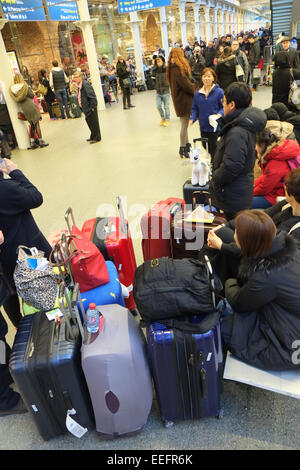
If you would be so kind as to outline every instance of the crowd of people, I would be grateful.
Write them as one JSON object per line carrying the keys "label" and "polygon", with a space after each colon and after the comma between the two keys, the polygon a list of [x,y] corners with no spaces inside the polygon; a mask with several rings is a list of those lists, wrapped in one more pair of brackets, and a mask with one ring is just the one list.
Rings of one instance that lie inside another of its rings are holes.
{"label": "crowd of people", "polygon": [[[264,110],[252,106],[252,93],[255,88],[253,73],[263,56],[263,49],[270,41],[270,30],[235,36],[228,35],[219,41],[201,42],[184,48],[179,44],[172,48],[167,61],[161,47],[155,55],[151,74],[156,90],[156,103],[160,118],[160,125],[167,127],[170,123],[170,96],[176,113],[180,120],[180,137],[179,156],[188,159],[191,145],[188,138],[188,127],[199,121],[200,135],[208,140],[207,149],[211,157],[212,169],[210,189],[213,206],[224,213],[228,222],[210,231],[200,256],[207,254],[223,284],[226,303],[220,306],[222,335],[225,346],[241,359],[259,368],[277,370],[292,369],[296,367],[291,360],[293,341],[300,338],[300,297],[298,291],[300,270],[300,116],[287,97],[276,94],[278,83],[284,84],[283,76],[288,80],[288,71],[293,68],[295,79],[300,65],[289,45],[289,38],[282,36],[281,49],[274,54],[275,65],[272,106]],[[18,328],[22,315],[13,277],[17,254],[18,245],[35,246],[49,257],[51,247],[37,226],[30,210],[43,204],[42,196],[11,160],[4,158],[0,171],[0,301],[13,325]],[[90,143],[100,142],[101,138],[97,109],[97,99],[86,70],[73,70],[68,74],[54,61],[49,76],[44,69],[39,72],[38,81],[44,88],[44,95],[50,118],[55,119],[52,107],[55,98],[59,104],[62,119],[69,118],[67,86],[76,92],[79,106],[91,131]],[[32,79],[26,69],[16,76],[9,89],[10,95],[20,106],[25,118],[30,124],[31,149],[47,145],[42,138],[39,124],[41,116],[34,99]],[[7,366],[10,350],[5,340],[7,325],[0,312],[0,343],[5,345],[0,350],[0,416],[27,411],[20,396],[9,387],[11,380]],[[118,55],[115,67],[110,67],[106,57],[102,58],[99,69],[100,75],[120,86],[123,96],[123,109],[128,110],[134,106],[131,102],[131,91],[135,69],[133,63]],[[254,179],[255,165],[257,173]]]}

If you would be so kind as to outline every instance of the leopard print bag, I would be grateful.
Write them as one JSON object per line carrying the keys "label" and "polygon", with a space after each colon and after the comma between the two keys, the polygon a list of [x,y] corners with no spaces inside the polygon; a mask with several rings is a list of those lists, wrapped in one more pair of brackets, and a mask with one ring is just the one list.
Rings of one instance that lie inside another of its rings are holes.
{"label": "leopard print bag", "polygon": [[[28,258],[32,258],[35,259],[43,257],[44,253],[38,250],[31,252],[32,249],[21,246],[18,249],[18,261],[14,273],[14,281],[16,286],[17,294],[27,303],[40,310],[49,310],[53,309],[57,297],[58,285],[58,276],[53,271],[50,264],[43,271],[31,268],[28,264]],[[24,248],[28,249],[32,254],[27,256],[25,253]]]}

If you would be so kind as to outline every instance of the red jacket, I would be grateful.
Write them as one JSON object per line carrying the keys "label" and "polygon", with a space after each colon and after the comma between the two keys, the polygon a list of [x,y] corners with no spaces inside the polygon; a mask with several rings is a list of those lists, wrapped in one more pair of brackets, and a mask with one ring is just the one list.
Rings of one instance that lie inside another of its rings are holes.
{"label": "red jacket", "polygon": [[284,188],[283,183],[286,175],[291,171],[287,162],[287,160],[297,157],[300,153],[300,147],[297,141],[289,140],[284,140],[272,148],[268,154],[264,156],[263,163],[260,165],[262,169],[262,175],[254,180],[254,196],[264,196],[273,206],[276,202],[276,198],[279,196],[284,196]]}

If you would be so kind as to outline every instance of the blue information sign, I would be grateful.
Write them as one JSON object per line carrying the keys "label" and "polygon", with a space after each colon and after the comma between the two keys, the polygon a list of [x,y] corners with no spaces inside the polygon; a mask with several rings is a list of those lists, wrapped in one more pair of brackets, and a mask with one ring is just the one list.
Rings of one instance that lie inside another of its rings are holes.
{"label": "blue information sign", "polygon": [[42,0],[0,0],[0,1],[5,18],[11,21],[45,21],[46,19],[45,13],[43,5]]}
{"label": "blue information sign", "polygon": [[126,13],[126,14],[137,11],[144,10],[161,7],[163,6],[167,6],[171,5],[171,0],[118,0],[118,7],[119,13]]}
{"label": "blue information sign", "polygon": [[58,4],[63,0],[47,0],[46,4],[47,4],[50,20],[55,21],[77,21],[80,19],[78,13],[76,1],[69,2]]}

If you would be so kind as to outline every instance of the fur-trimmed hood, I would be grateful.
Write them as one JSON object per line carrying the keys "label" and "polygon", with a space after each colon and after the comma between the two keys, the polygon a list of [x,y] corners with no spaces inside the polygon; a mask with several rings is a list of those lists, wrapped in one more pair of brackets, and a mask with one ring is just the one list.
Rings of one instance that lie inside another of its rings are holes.
{"label": "fur-trimmed hood", "polygon": [[280,161],[287,160],[297,157],[300,153],[300,147],[297,141],[291,140],[281,139],[281,140],[273,143],[267,147],[265,151],[259,159],[260,164],[266,164],[270,160],[276,160]]}
{"label": "fur-trimmed hood", "polygon": [[255,273],[261,272],[269,275],[271,271],[278,270],[285,267],[294,261],[295,255],[297,251],[297,244],[293,238],[285,232],[281,232],[274,239],[270,253],[267,256],[255,258],[250,258],[244,257],[240,264],[238,275],[238,279],[239,285],[243,285]]}
{"label": "fur-trimmed hood", "polygon": [[10,96],[17,102],[21,102],[25,100],[27,96],[29,87],[28,86],[26,82],[18,84],[13,84],[9,89]]}
{"label": "fur-trimmed hood", "polygon": [[232,61],[236,62],[236,60],[237,60],[235,55],[233,54],[231,55],[223,58],[222,56],[218,59],[218,63],[221,64],[221,63],[227,66],[228,66],[232,65]]}

